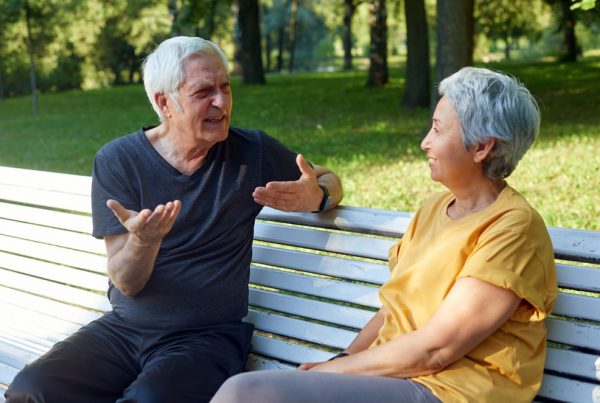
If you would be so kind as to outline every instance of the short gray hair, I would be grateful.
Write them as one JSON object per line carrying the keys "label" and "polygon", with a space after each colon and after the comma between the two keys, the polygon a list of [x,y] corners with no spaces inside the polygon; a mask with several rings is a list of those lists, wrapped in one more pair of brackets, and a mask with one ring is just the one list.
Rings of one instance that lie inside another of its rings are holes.
{"label": "short gray hair", "polygon": [[439,86],[439,95],[448,97],[456,110],[461,125],[463,142],[466,148],[482,143],[492,138],[496,138],[496,145],[483,163],[484,173],[490,178],[496,180],[508,177],[513,172],[521,158],[534,142],[539,131],[540,121],[539,108],[534,98],[524,85],[515,78],[501,73],[481,68],[465,67],[442,81]]}
{"label": "short gray hair", "polygon": [[144,86],[148,97],[153,108],[163,122],[164,116],[154,99],[154,94],[163,94],[172,98],[178,111],[182,111],[179,99],[179,93],[178,88],[185,80],[182,62],[188,57],[192,55],[214,55],[220,58],[226,70],[228,70],[228,63],[227,58],[219,47],[215,44],[207,40],[196,37],[177,36],[164,41],[144,60],[143,67]]}

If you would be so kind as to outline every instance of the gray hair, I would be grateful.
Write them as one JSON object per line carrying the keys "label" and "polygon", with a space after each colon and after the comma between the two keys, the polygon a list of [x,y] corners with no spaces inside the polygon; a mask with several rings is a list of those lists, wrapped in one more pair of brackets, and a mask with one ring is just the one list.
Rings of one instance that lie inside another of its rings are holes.
{"label": "gray hair", "polygon": [[215,44],[207,40],[196,37],[192,37],[178,36],[165,40],[144,60],[143,67],[144,86],[148,97],[153,108],[158,115],[160,120],[163,121],[164,117],[154,98],[154,94],[163,94],[171,97],[178,111],[182,111],[181,105],[179,101],[179,93],[178,89],[185,79],[182,63],[186,58],[192,55],[214,55],[220,58],[226,70],[228,70],[228,63],[227,58],[219,47]]}
{"label": "gray hair", "polygon": [[496,138],[496,145],[483,163],[484,174],[490,178],[496,180],[508,177],[514,170],[522,157],[536,139],[540,124],[540,112],[536,101],[527,88],[515,78],[501,73],[481,68],[465,67],[442,81],[439,86],[439,95],[448,97],[456,110],[461,125],[463,142],[466,148],[485,142],[491,138]]}

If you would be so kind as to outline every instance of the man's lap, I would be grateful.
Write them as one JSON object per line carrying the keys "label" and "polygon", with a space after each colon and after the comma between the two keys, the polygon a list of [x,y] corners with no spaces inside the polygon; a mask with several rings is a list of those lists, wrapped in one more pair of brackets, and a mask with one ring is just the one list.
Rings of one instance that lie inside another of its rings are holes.
{"label": "man's lap", "polygon": [[169,389],[198,394],[198,399],[190,397],[191,401],[204,401],[209,399],[199,397],[213,393],[223,381],[243,368],[249,349],[252,330],[251,325],[237,323],[225,324],[173,333],[161,331],[135,328],[110,313],[86,326],[65,340],[56,344],[49,352],[28,366],[17,376],[7,392],[8,397],[26,393],[47,395],[46,401],[58,401],[67,396],[72,400],[74,396],[80,396],[80,401],[114,401],[122,396],[126,388],[129,395],[134,396],[133,392],[147,394],[148,387],[162,394],[161,385],[167,385]]}

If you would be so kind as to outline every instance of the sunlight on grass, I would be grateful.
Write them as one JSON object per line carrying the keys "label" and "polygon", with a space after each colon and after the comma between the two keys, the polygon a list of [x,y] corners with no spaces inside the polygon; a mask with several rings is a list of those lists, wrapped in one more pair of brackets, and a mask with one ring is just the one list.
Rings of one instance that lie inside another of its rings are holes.
{"label": "sunlight on grass", "polygon": [[[235,78],[233,83],[234,99],[233,124],[242,127],[259,127],[314,162],[330,167],[342,177],[345,189],[344,204],[410,211],[414,211],[428,195],[443,188],[429,179],[429,170],[419,144],[429,125],[430,113],[427,109],[414,111],[401,108],[400,101],[403,82],[403,69],[392,69],[390,83],[383,88],[366,88],[366,72],[307,73],[267,77],[268,86],[244,86]],[[487,67],[509,72],[522,80],[540,101],[542,113],[542,127],[540,138],[509,180],[511,185],[522,192],[541,213],[549,225],[600,230],[600,152],[600,64],[597,60],[573,64],[543,63],[527,63],[494,64]],[[144,125],[156,124],[157,120],[140,85],[100,90],[41,95],[40,115],[32,118],[30,98],[25,97],[0,101],[0,165],[16,166],[89,175],[95,150],[111,139],[133,131]]]}

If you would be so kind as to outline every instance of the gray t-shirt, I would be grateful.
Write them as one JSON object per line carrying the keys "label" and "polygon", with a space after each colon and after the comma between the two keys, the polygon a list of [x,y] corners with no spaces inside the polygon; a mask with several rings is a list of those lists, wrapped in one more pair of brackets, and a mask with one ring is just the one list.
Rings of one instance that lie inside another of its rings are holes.
{"label": "gray t-shirt", "polygon": [[254,221],[262,206],[255,203],[252,197],[253,189],[270,181],[295,180],[301,176],[295,161],[295,154],[276,140],[260,131],[230,128],[228,138],[212,147],[203,165],[190,176],[182,174],[165,161],[152,146],[144,133],[144,129],[112,141],[99,150],[94,161],[92,188],[93,233],[96,238],[127,232],[105,203],[110,198],[119,201],[125,208],[137,211],[178,199],[182,202],[182,207],[172,229],[162,242],[152,275],[142,291],[132,298],[125,296],[109,281],[108,296],[115,313],[128,322],[142,326],[169,329],[182,329],[240,320],[247,314],[248,284]]}

